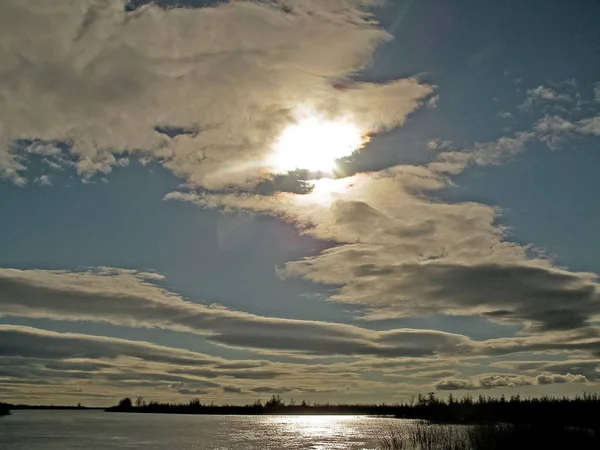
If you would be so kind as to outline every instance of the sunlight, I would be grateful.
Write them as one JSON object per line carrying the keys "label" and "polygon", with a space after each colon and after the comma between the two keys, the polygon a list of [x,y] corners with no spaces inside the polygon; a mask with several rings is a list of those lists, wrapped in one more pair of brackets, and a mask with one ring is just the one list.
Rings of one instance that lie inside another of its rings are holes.
{"label": "sunlight", "polygon": [[330,206],[337,198],[344,196],[357,180],[357,176],[345,177],[347,178],[333,179],[325,178],[309,181],[313,188],[313,190],[308,194],[297,197],[297,202],[301,203],[314,204],[325,206]]}
{"label": "sunlight", "polygon": [[304,169],[314,172],[332,172],[335,168],[335,161],[340,158],[348,156],[363,146],[369,140],[357,125],[347,118],[331,119],[324,116],[307,107],[302,107],[296,113],[296,121],[285,128],[274,144],[273,153],[267,163],[275,172],[287,172],[299,169]]}
{"label": "sunlight", "polygon": [[312,444],[311,448],[320,449],[341,448],[338,446],[333,447],[325,443],[329,441],[331,445],[334,436],[344,436],[349,437],[353,432],[353,425],[362,417],[353,415],[300,415],[298,416],[274,416],[267,419],[279,428],[286,430],[288,433],[298,436],[300,441],[308,441]]}

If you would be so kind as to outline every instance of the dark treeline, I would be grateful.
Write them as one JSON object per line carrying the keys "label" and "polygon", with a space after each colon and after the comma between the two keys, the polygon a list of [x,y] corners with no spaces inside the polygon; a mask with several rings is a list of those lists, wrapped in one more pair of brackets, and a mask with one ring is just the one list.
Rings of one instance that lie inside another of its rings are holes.
{"label": "dark treeline", "polygon": [[21,410],[76,410],[99,409],[105,409],[103,408],[94,408],[86,407],[81,404],[75,405],[37,405],[15,404],[0,402],[0,416],[2,411]]}
{"label": "dark treeline", "polygon": [[451,395],[446,399],[441,399],[432,394],[420,395],[407,403],[385,404],[331,404],[284,402],[280,396],[274,395],[264,404],[260,401],[247,405],[226,405],[204,404],[198,399],[182,404],[151,402],[147,403],[140,397],[135,402],[128,398],[123,399],[118,405],[107,409],[112,412],[166,413],[179,414],[249,414],[347,414],[389,416],[412,419],[420,419],[443,423],[494,423],[533,424],[596,427],[600,424],[600,397],[595,394],[586,394],[572,398],[559,398],[549,397],[524,399],[517,395],[507,398],[503,396],[499,398],[482,396],[475,398],[471,396],[456,398]]}
{"label": "dark treeline", "polygon": [[555,398],[557,397],[522,398],[518,395],[514,395],[509,398],[504,397],[488,397],[481,395],[476,398],[468,395],[458,399],[451,395],[446,399],[439,399],[432,392],[426,396],[421,395],[415,400],[400,406],[396,417],[422,419],[434,422],[449,423],[478,424],[509,423],[517,425],[570,426],[597,428],[600,423],[600,397],[596,394],[586,394],[582,396]]}
{"label": "dark treeline", "polygon": [[292,400],[286,404],[280,395],[274,395],[264,403],[259,400],[252,404],[242,405],[229,405],[203,404],[200,399],[194,399],[187,403],[163,403],[151,401],[147,403],[141,396],[135,402],[130,398],[124,398],[118,404],[105,410],[111,412],[129,412],[175,414],[199,414],[234,415],[283,414],[287,415],[300,414],[321,414],[338,415],[350,414],[373,415],[393,415],[398,405],[369,405],[359,404],[355,405],[339,404],[320,404],[316,403],[310,404],[304,401],[297,403]]}

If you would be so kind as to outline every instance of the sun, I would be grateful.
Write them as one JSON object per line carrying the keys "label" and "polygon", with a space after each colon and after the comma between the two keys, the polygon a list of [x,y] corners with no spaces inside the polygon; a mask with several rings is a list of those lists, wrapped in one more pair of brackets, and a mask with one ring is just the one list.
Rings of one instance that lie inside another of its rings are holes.
{"label": "sun", "polygon": [[367,142],[367,138],[357,125],[347,118],[329,118],[308,108],[300,108],[296,113],[296,121],[285,128],[275,142],[273,146],[273,152],[266,163],[276,172],[287,172],[299,169],[303,169],[313,172],[320,172],[331,173],[335,168],[336,160],[349,155],[361,147]]}

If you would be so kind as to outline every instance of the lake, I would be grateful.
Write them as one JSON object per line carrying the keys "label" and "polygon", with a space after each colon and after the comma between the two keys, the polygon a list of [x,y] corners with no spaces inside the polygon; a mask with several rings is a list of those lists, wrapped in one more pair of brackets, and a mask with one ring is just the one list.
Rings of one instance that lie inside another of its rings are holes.
{"label": "lake", "polygon": [[172,415],[106,413],[101,411],[14,411],[11,416],[0,417],[0,449],[84,449],[88,450],[105,449],[190,449],[223,450],[259,449],[263,450],[298,449],[344,449],[353,450],[376,449],[379,437],[408,421],[395,419],[358,416],[230,416]]}

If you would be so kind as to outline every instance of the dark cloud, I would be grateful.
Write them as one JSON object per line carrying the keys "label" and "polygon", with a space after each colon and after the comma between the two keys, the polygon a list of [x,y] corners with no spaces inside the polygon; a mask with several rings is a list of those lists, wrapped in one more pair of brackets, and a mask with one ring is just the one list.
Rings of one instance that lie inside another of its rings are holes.
{"label": "dark cloud", "polygon": [[[381,310],[377,317],[387,314],[404,317],[432,314],[465,315],[481,315],[492,320],[510,323],[525,323],[540,331],[577,329],[587,326],[592,318],[600,313],[600,297],[598,285],[590,274],[574,273],[548,267],[527,265],[481,264],[453,264],[435,261],[421,263],[387,264],[376,263],[356,264],[352,271],[353,279],[335,298],[339,301],[359,301],[376,313]],[[312,261],[310,266],[298,267],[294,269],[311,273],[316,267],[316,261]],[[347,259],[345,264],[353,264]]]}
{"label": "dark cloud", "polygon": [[240,379],[256,380],[265,379],[272,379],[286,374],[285,372],[258,370],[217,370],[212,367],[208,369],[177,369],[170,371],[170,373],[177,374],[185,374],[209,378],[228,377]]}
{"label": "dark cloud", "polygon": [[[581,350],[600,353],[600,331],[593,327],[579,328],[572,331],[560,331],[567,321],[573,327],[592,314],[596,304],[595,293],[589,286],[588,278],[568,273],[537,268],[518,268],[493,265],[478,268],[433,263],[408,266],[406,272],[398,272],[392,284],[403,294],[405,302],[394,307],[410,308],[411,312],[481,313],[502,311],[492,319],[514,321],[520,318],[539,322],[538,329],[554,329],[553,333],[477,342],[461,335],[438,331],[405,329],[378,331],[350,325],[312,321],[269,318],[185,301],[151,283],[160,279],[160,275],[110,269],[81,273],[0,269],[0,314],[67,320],[86,320],[138,327],[156,327],[199,334],[215,343],[260,351],[283,352],[307,356],[331,355],[374,356],[386,358],[481,354],[499,355],[528,351],[561,350]],[[42,348],[36,345],[38,337],[27,334],[21,337],[22,341],[32,340],[31,345],[16,350],[29,357],[62,356],[89,358],[102,357],[115,358],[121,355],[139,355],[143,351],[151,360],[194,366],[212,365],[212,358],[199,359],[165,352],[156,353],[155,347],[144,348],[125,342],[118,345],[112,343],[76,345],[80,338],[51,337]],[[5,355],[16,354],[11,336],[15,329],[1,329],[4,337],[0,345]],[[371,285],[375,291],[381,293],[390,286]],[[558,322],[559,311],[573,311],[572,315],[567,314]],[[267,372],[254,375],[267,377],[275,374]],[[571,323],[572,316],[581,318]],[[368,273],[378,273],[372,267]]]}
{"label": "dark cloud", "polygon": [[586,360],[571,359],[562,361],[504,361],[496,363],[495,366],[517,370],[558,373],[568,373],[576,375],[582,375],[591,380],[597,379],[600,374],[600,360]]}
{"label": "dark cloud", "polygon": [[500,387],[512,387],[527,386],[533,384],[531,380],[526,377],[515,375],[486,375],[478,378],[478,383],[481,389],[486,389]]}
{"label": "dark cloud", "polygon": [[[314,355],[372,355],[384,357],[415,356],[431,356],[438,352],[450,351],[468,341],[465,337],[441,332],[422,330],[403,330],[380,332],[349,325],[312,321],[270,318],[189,302],[148,282],[160,276],[153,274],[142,274],[114,269],[102,269],[98,272],[78,273],[0,269],[0,313],[29,317],[41,317],[65,320],[85,320],[107,322],[126,326],[157,327],[200,334],[213,342],[230,346]],[[82,357],[93,357],[96,347],[79,348]],[[60,346],[46,348],[46,353],[55,352],[57,356],[65,350]],[[6,351],[10,351],[10,340],[5,340]],[[162,355],[165,361],[175,357]],[[203,361],[194,361],[195,365],[204,365]]]}
{"label": "dark cloud", "polygon": [[[489,309],[484,314],[492,318],[512,321],[518,323],[524,321],[533,323],[542,330],[556,330],[580,328],[587,325],[589,319],[600,312],[600,297],[596,285],[588,278],[577,274],[538,267],[490,265],[467,266],[432,263],[399,266],[395,271],[397,283],[392,283],[389,289],[398,289],[404,296],[421,301],[413,304],[416,309],[422,304],[423,312],[472,313],[483,308]],[[415,314],[414,310],[407,314]]]}
{"label": "dark cloud", "polygon": [[190,352],[174,351],[169,348],[138,342],[72,334],[51,333],[24,327],[0,326],[0,355],[33,358],[62,359],[66,358],[113,359],[121,357],[132,357],[170,364],[183,364],[191,366],[203,366],[215,362],[208,357]]}
{"label": "dark cloud", "polygon": [[243,389],[235,387],[231,386],[225,386],[221,389],[226,393],[232,393],[241,394]]}
{"label": "dark cloud", "polygon": [[131,12],[145,5],[153,4],[165,9],[172,8],[197,8],[215,6],[224,2],[224,0],[127,0],[125,3],[125,11]]}
{"label": "dark cloud", "polygon": [[257,393],[279,394],[280,394],[292,392],[296,390],[297,389],[286,387],[255,387],[257,388],[252,388],[251,391]]}

